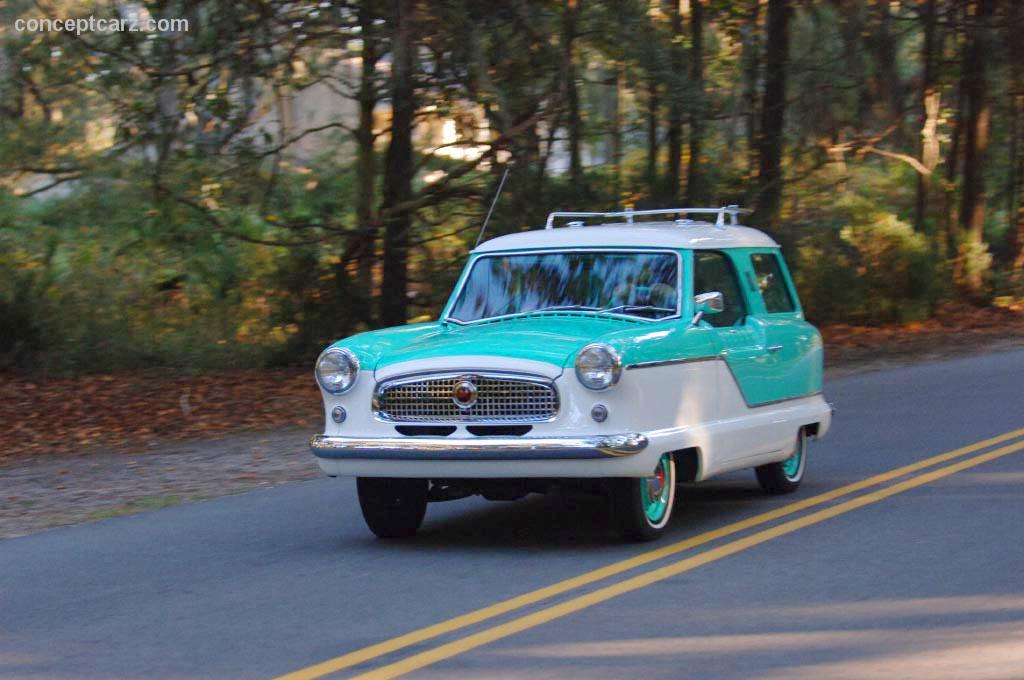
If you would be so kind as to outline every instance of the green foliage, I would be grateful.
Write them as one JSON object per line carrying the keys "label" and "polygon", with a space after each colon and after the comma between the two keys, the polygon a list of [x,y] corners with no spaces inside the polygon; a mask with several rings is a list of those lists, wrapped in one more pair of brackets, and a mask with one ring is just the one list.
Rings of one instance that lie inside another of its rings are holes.
{"label": "green foliage", "polygon": [[[956,258],[954,264],[954,282],[963,287],[969,287],[971,281],[981,281],[983,291],[987,279],[991,278],[991,267],[993,263],[993,256],[987,243],[975,242],[965,238],[957,244]],[[976,301],[985,301],[980,299]]]}
{"label": "green foliage", "polygon": [[863,200],[846,201],[851,221],[840,229],[825,231],[802,239],[797,246],[796,280],[809,315],[817,321],[871,324],[920,320],[928,317],[940,291],[939,277],[945,269],[937,260],[928,239],[924,234],[914,231],[911,225]]}
{"label": "green foliage", "polygon": [[7,201],[0,210],[0,368],[79,372],[168,367],[196,369],[259,364],[270,350],[286,341],[288,328],[271,326],[262,284],[272,276],[276,266],[266,249],[232,240],[199,238],[192,224],[156,225],[156,220],[182,217],[126,192],[81,191],[39,207]]}

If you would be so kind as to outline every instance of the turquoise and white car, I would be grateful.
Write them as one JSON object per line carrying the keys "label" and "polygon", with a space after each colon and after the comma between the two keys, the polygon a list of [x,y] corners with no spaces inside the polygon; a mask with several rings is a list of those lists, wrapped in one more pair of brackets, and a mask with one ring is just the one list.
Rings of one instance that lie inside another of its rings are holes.
{"label": "turquoise and white car", "polygon": [[766,493],[793,492],[804,478],[808,439],[823,437],[830,425],[832,411],[822,395],[823,351],[821,334],[807,322],[778,244],[764,233],[737,224],[737,207],[551,214],[544,229],[505,235],[474,248],[452,296],[437,321],[362,333],[330,345],[315,366],[326,412],[325,432],[312,438],[311,448],[326,475],[356,477],[362,513],[371,530],[381,537],[407,536],[419,529],[428,502],[474,495],[507,500],[560,487],[605,493],[620,531],[631,538],[649,540],[663,533],[678,499],[677,483],[702,481],[733,470],[752,468]]}

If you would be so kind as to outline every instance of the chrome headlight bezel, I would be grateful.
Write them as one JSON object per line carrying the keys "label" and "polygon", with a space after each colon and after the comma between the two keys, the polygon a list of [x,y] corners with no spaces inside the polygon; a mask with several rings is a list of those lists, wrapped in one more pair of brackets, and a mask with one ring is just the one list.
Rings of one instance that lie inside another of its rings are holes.
{"label": "chrome headlight bezel", "polygon": [[602,343],[592,343],[581,349],[577,354],[574,366],[577,379],[585,387],[594,391],[603,391],[617,384],[621,376],[622,364],[620,355],[609,345]]}
{"label": "chrome headlight bezel", "polygon": [[[357,382],[360,367],[358,359],[350,350],[343,348],[328,348],[318,357],[315,367],[315,377],[318,384],[323,390],[334,396],[348,392]],[[342,376],[333,380],[331,376]]]}

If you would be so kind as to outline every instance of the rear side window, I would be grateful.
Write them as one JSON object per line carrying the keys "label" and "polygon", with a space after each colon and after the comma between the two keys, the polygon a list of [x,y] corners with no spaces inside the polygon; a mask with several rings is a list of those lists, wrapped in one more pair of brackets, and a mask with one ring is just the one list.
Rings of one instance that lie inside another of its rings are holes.
{"label": "rear side window", "polygon": [[751,262],[757,279],[757,283],[764,301],[768,313],[795,312],[795,304],[782,272],[781,266],[777,255],[767,253],[751,254]]}
{"label": "rear side window", "polygon": [[695,256],[695,294],[710,292],[719,292],[723,294],[724,310],[717,314],[704,316],[704,320],[713,326],[720,327],[734,326],[742,323],[746,316],[746,310],[736,273],[729,258],[721,252],[713,251],[696,251]]}

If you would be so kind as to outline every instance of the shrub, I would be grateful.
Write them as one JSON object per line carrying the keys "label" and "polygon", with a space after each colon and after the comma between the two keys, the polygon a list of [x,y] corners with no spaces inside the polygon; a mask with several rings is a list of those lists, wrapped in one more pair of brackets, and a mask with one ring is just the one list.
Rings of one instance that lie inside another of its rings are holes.
{"label": "shrub", "polygon": [[797,278],[810,317],[820,322],[848,322],[859,323],[904,322],[928,318],[940,289],[938,282],[944,267],[935,267],[935,259],[926,236],[913,230],[911,226],[889,213],[862,214],[856,215],[861,221],[830,231],[804,238],[798,243]]}

